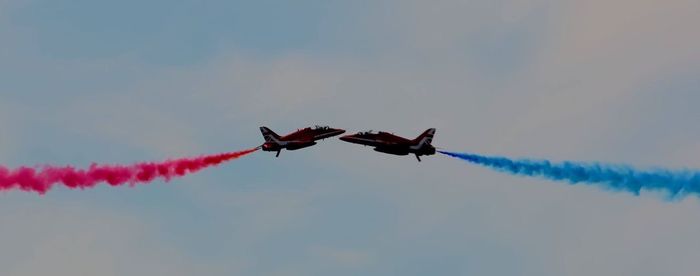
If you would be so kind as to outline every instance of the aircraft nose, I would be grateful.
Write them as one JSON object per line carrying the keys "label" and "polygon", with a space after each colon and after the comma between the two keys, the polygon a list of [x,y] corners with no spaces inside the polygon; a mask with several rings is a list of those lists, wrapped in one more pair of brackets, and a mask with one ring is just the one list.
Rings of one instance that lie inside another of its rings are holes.
{"label": "aircraft nose", "polygon": [[339,138],[340,140],[348,142],[350,141],[355,137],[352,135],[344,135],[346,136],[342,136]]}

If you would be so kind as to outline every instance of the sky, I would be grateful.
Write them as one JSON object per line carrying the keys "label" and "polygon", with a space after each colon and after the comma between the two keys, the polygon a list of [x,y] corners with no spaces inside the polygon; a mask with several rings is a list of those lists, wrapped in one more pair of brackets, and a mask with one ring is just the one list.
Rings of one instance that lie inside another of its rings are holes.
{"label": "sky", "polygon": [[[265,125],[281,134],[314,124],[326,124],[353,132],[375,129],[412,137],[433,126],[438,130],[433,144],[450,150],[505,156],[623,163],[641,167],[700,168],[700,130],[697,126],[700,79],[700,2],[692,0],[517,0],[233,1],[0,0],[0,164],[10,167],[40,164],[87,166],[92,163],[128,163],[245,149],[263,143],[257,127]],[[694,196],[672,201],[649,191],[638,196],[591,187],[504,175],[442,156],[425,157],[420,164],[414,158],[387,155],[331,139],[305,150],[275,154],[260,153],[180,179],[130,188],[101,186],[88,190],[55,189],[43,196],[15,191],[0,192],[0,274],[10,276],[39,275],[501,275],[697,275],[696,259],[700,258],[700,201]]]}

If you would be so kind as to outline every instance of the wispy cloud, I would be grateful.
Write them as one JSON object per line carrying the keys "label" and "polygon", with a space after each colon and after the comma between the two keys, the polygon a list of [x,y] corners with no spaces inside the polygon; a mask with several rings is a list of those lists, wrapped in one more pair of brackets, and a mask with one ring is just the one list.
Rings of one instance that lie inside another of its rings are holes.
{"label": "wispy cloud", "polygon": [[[672,124],[662,131],[648,113],[679,109],[681,100],[668,101],[669,86],[653,86],[695,76],[690,68],[698,65],[697,1],[501,1],[379,1],[351,10],[348,22],[323,21],[334,34],[317,34],[327,47],[319,51],[279,46],[273,55],[241,49],[235,41],[220,42],[207,58],[193,64],[171,66],[137,54],[98,58],[77,56],[56,58],[41,52],[22,26],[4,25],[0,33],[14,37],[2,45],[0,71],[11,77],[1,83],[0,126],[18,129],[21,135],[0,141],[0,152],[20,151],[34,160],[52,160],[49,150],[25,150],[31,146],[62,147],[62,155],[68,160],[80,154],[67,137],[128,154],[159,155],[194,152],[260,142],[256,127],[263,122],[288,130],[312,123],[331,123],[349,130],[384,129],[409,137],[430,126],[438,127],[437,145],[491,153],[636,163],[681,162],[676,155],[657,156],[659,152],[685,152],[698,147],[692,143],[700,134],[685,124]],[[330,142],[278,160],[256,155],[240,167],[223,169],[191,180],[199,185],[174,186],[170,191],[107,195],[98,190],[89,194],[100,200],[132,200],[133,207],[149,209],[151,214],[124,211],[136,227],[102,210],[84,214],[69,208],[8,226],[3,230],[29,245],[14,242],[4,248],[39,248],[36,257],[12,266],[12,275],[35,275],[50,267],[57,273],[125,274],[119,259],[142,271],[165,272],[142,260],[172,249],[176,256],[162,255],[181,274],[271,274],[281,267],[302,275],[310,275],[319,260],[327,260],[329,274],[339,275],[353,263],[365,274],[392,274],[388,266],[405,267],[403,275],[420,274],[420,268],[430,268],[432,273],[459,274],[466,259],[473,274],[516,273],[535,275],[647,274],[692,274],[697,245],[692,241],[699,224],[687,219],[697,212],[697,201],[691,198],[676,204],[659,203],[655,198],[634,198],[550,184],[521,185],[528,181],[471,170],[465,184],[463,165],[437,156],[422,163]],[[24,229],[43,229],[56,224],[55,239],[34,241]],[[102,240],[100,222],[122,235]],[[173,245],[161,244],[162,225],[169,225]],[[54,248],[68,250],[70,240],[78,244],[75,255],[61,255]],[[685,108],[680,123],[699,117],[697,111]],[[144,234],[134,230],[148,219],[155,228]],[[94,267],[72,266],[82,256],[94,261]],[[61,193],[54,197],[59,202],[77,199]],[[35,212],[52,209],[47,205],[37,205]],[[5,198],[26,200],[22,196],[7,194]],[[196,264],[216,266],[213,272]],[[53,261],[68,257],[61,267]],[[274,27],[260,34],[275,35]],[[662,150],[644,152],[655,145]],[[6,213],[8,221],[20,219]]]}

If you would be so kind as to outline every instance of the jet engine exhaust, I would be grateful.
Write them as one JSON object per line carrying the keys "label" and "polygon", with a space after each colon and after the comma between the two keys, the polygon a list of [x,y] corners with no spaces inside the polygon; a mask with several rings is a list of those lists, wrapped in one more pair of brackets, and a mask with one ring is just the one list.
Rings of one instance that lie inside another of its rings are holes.
{"label": "jet engine exhaust", "polygon": [[148,183],[158,179],[163,179],[167,181],[174,177],[180,177],[197,172],[205,168],[213,166],[245,156],[258,150],[257,148],[233,152],[189,158],[175,159],[162,162],[148,162],[129,165],[103,165],[93,164],[87,169],[79,169],[69,166],[60,167],[54,166],[22,167],[14,169],[10,169],[0,166],[0,190],[19,190],[44,194],[50,190],[55,184],[61,184],[71,189],[78,189],[92,188],[101,182],[105,182],[112,186],[118,186],[128,183],[132,185],[140,183]]}
{"label": "jet engine exhaust", "polygon": [[597,184],[609,189],[629,192],[639,196],[641,190],[658,191],[665,193],[671,198],[680,198],[689,194],[700,195],[700,171],[683,170],[675,171],[660,169],[641,171],[629,166],[594,163],[564,162],[555,163],[545,160],[533,160],[525,159],[515,160],[503,157],[491,157],[468,153],[458,153],[443,151],[439,151],[440,153],[472,163],[492,168],[498,171],[518,175],[541,177],[552,180],[566,181],[572,184],[582,183]]}

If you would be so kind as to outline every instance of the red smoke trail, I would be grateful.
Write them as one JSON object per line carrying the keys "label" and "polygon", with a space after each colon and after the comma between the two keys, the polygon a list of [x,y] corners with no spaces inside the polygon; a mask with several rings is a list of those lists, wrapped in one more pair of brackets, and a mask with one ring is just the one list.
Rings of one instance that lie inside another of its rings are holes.
{"label": "red smoke trail", "polygon": [[118,186],[127,183],[133,184],[150,182],[158,178],[169,180],[173,177],[178,177],[193,173],[210,166],[215,166],[221,163],[242,157],[258,150],[256,148],[242,151],[190,158],[171,160],[159,163],[139,163],[127,166],[115,165],[101,165],[93,164],[87,169],[78,169],[68,166],[63,167],[43,166],[39,168],[22,167],[12,170],[0,166],[0,190],[18,189],[43,194],[50,190],[54,184],[61,183],[72,190],[78,188],[82,189],[94,187],[101,182],[106,182],[112,186]]}

